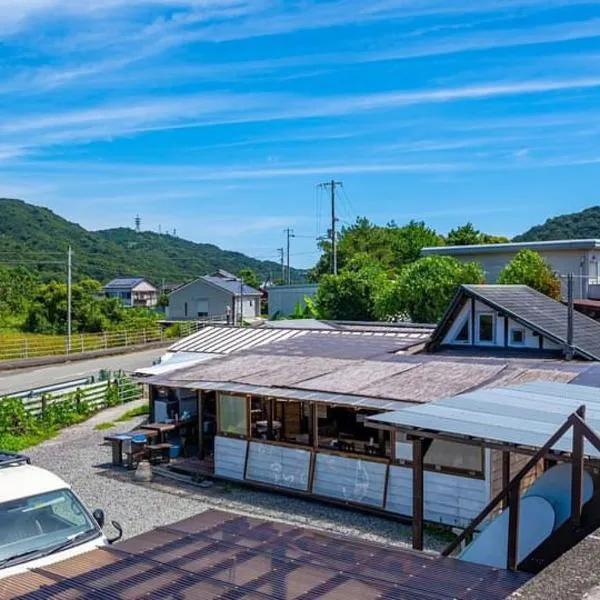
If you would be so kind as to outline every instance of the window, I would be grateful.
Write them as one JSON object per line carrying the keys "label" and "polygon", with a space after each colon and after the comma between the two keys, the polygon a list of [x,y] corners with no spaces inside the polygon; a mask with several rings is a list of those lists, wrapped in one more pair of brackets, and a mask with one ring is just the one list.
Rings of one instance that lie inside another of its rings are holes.
{"label": "window", "polygon": [[219,397],[219,410],[220,432],[245,436],[247,433],[247,402],[245,397],[239,396],[233,396],[221,394]]}
{"label": "window", "polygon": [[436,468],[447,468],[465,471],[471,471],[479,473],[483,473],[483,450],[479,447],[455,443],[442,440],[434,440],[426,454],[424,461],[427,466]]}
{"label": "window", "polygon": [[188,304],[186,301],[184,304],[184,315],[187,316],[188,314]]}
{"label": "window", "polygon": [[514,345],[523,345],[525,341],[525,333],[523,329],[511,329],[510,343]]}
{"label": "window", "polygon": [[466,319],[463,325],[455,337],[455,343],[469,343],[470,341],[469,321],[470,320]]}
{"label": "window", "polygon": [[495,322],[494,315],[490,313],[480,313],[478,316],[478,334],[477,341],[481,343],[494,343],[495,339],[494,331],[495,327]]}

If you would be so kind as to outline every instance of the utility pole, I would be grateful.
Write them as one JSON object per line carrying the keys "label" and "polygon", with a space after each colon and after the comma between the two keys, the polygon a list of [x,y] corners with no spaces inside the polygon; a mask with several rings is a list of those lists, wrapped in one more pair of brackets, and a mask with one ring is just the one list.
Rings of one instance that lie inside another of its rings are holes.
{"label": "utility pole", "polygon": [[287,228],[285,231],[287,238],[287,284],[290,285],[291,283],[291,278],[290,257],[290,239],[296,236],[291,228]]}
{"label": "utility pole", "polygon": [[285,281],[285,275],[284,254],[284,248],[282,247],[277,249],[277,250],[279,254],[281,267],[281,280],[283,284]]}
{"label": "utility pole", "polygon": [[67,265],[67,336],[67,353],[71,353],[72,325],[72,249],[70,245],[68,248]]}
{"label": "utility pole", "polygon": [[337,276],[337,250],[336,227],[337,222],[336,211],[336,188],[342,185],[342,181],[337,181],[333,180],[319,184],[319,186],[325,188],[325,189],[330,188],[331,200],[331,232],[332,254],[332,273]]}

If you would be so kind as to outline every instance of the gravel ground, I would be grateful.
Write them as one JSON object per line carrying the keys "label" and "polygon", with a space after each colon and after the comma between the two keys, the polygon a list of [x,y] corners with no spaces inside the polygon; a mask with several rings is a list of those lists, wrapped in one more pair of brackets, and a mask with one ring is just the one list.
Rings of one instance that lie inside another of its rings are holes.
{"label": "gravel ground", "polygon": [[[396,521],[361,512],[279,494],[254,490],[248,487],[219,482],[210,488],[206,489],[158,476],[150,483],[141,484],[133,481],[133,472],[110,467],[110,448],[102,442],[107,431],[95,431],[94,426],[99,423],[111,421],[144,401],[139,401],[103,411],[84,423],[63,430],[59,436],[27,451],[34,464],[51,470],[71,484],[74,489],[90,509],[101,508],[106,512],[107,521],[116,520],[122,524],[125,537],[132,537],[156,527],[172,523],[212,508],[292,523],[345,535],[352,535],[373,541],[402,546],[410,544],[411,528]],[[424,541],[427,549],[439,552],[446,542],[435,534],[426,531]],[[144,418],[137,418],[116,425],[115,431],[126,431],[136,427],[143,422]]]}

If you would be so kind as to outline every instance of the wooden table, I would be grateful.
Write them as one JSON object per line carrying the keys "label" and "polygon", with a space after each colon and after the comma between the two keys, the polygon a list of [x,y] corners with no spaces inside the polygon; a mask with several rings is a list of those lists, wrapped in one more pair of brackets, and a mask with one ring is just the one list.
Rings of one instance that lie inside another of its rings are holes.
{"label": "wooden table", "polygon": [[150,440],[157,436],[156,431],[144,430],[139,429],[130,432],[110,434],[105,436],[103,439],[111,444],[112,452],[112,464],[115,466],[124,466],[123,455],[123,442],[131,440],[134,435],[145,435]]}
{"label": "wooden table", "polygon": [[155,432],[158,438],[158,443],[165,443],[166,434],[177,429],[179,424],[173,423],[147,423],[149,424],[142,425],[141,429]]}

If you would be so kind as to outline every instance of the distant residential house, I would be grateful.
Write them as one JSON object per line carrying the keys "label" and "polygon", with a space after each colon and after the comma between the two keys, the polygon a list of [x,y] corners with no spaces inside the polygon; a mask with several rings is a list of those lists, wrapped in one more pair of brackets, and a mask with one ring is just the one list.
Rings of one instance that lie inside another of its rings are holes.
{"label": "distant residential house", "polygon": [[593,299],[600,300],[600,239],[584,239],[580,240],[567,240],[454,246],[427,247],[422,250],[423,256],[440,255],[452,256],[463,262],[477,262],[482,266],[489,284],[496,283],[500,272],[521,250],[528,249],[539,253],[556,273],[561,276],[563,297],[566,297],[566,276],[571,273],[575,275],[574,295],[576,299]]}
{"label": "distant residential house", "polygon": [[570,345],[573,356],[586,360],[600,360],[600,323],[574,311],[573,318],[572,342],[569,341],[568,323],[569,319],[567,306],[526,286],[520,285],[463,285],[452,302],[433,335],[429,347],[429,351],[448,347],[470,349],[476,348],[487,351],[504,350],[568,355]]}
{"label": "distant residential house", "polygon": [[129,278],[116,278],[109,282],[104,288],[104,293],[106,297],[120,299],[125,306],[134,307],[152,307],[156,306],[158,293],[157,288],[141,277],[133,277]]}
{"label": "distant residential house", "polygon": [[242,283],[241,280],[221,270],[216,274],[201,277],[173,291],[169,296],[169,305],[167,311],[167,317],[172,320],[190,320],[209,317],[217,317],[225,319],[229,309],[232,322],[239,320],[240,313],[245,318],[255,318],[260,316],[260,307],[261,291]]}
{"label": "distant residential house", "polygon": [[268,301],[268,314],[270,319],[276,316],[288,317],[293,314],[298,304],[302,310],[306,307],[306,297],[313,298],[318,290],[318,284],[300,284],[298,285],[289,285],[271,286],[267,287]]}

